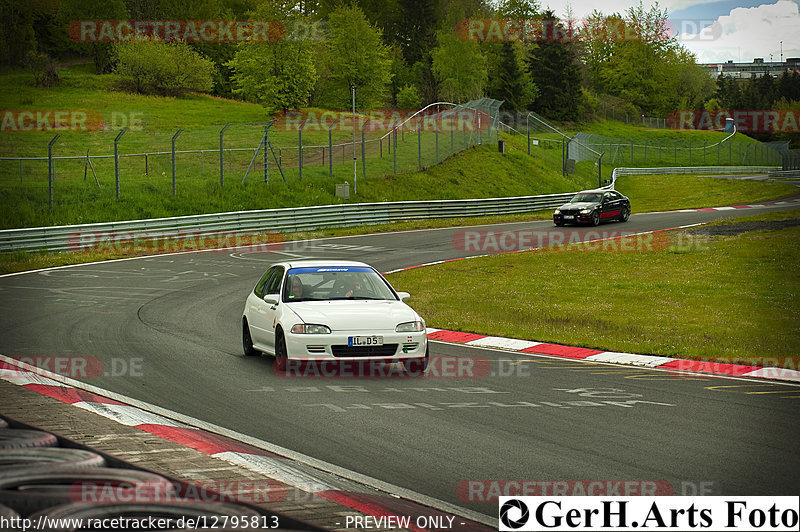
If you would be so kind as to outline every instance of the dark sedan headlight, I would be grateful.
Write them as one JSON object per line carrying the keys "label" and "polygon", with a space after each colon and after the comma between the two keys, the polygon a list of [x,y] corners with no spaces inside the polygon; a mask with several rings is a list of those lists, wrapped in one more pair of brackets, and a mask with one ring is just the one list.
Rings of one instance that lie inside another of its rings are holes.
{"label": "dark sedan headlight", "polygon": [[329,334],[332,332],[328,326],[317,324],[296,324],[291,328],[291,332],[295,334]]}
{"label": "dark sedan headlight", "polygon": [[556,210],[555,208],[554,214],[556,215],[561,214],[561,211],[558,207]]}
{"label": "dark sedan headlight", "polygon": [[396,332],[420,332],[425,330],[425,325],[423,321],[419,320],[415,321],[401,323],[396,326]]}
{"label": "dark sedan headlight", "polygon": [[580,214],[588,214],[592,212],[592,209],[582,209],[580,212]]}

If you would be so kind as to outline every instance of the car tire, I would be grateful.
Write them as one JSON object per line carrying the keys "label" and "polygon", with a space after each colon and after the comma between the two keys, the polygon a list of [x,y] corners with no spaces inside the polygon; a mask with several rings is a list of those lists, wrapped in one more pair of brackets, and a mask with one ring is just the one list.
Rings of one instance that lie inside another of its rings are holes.
{"label": "car tire", "polygon": [[5,449],[0,456],[0,480],[6,475],[15,473],[22,469],[29,470],[33,468],[63,468],[67,467],[75,469],[101,467],[106,466],[106,461],[101,455],[87,450],[56,447],[33,447],[35,448]]}
{"label": "car tire", "polygon": [[620,217],[620,221],[623,222],[627,222],[629,218],[630,214],[630,208],[628,207],[623,207],[621,216]]}
{"label": "car tire", "polygon": [[564,224],[564,222],[554,222],[554,225],[558,227],[562,227]]}
{"label": "car tire", "polygon": [[598,226],[600,223],[600,216],[599,211],[595,210],[592,214],[591,221],[591,225],[594,226]]}
{"label": "car tire", "polygon": [[242,336],[243,352],[245,356],[256,356],[260,355],[260,352],[254,348],[251,335],[249,329],[249,325],[246,318],[243,318],[242,325]]}
{"label": "car tire", "polygon": [[22,429],[2,428],[0,431],[0,449],[14,449],[36,447],[53,447],[57,446],[58,442],[57,438],[52,434],[46,432],[34,430]]}
{"label": "car tire", "polygon": [[285,338],[283,331],[280,329],[276,330],[275,345],[275,351],[273,368],[279,372],[284,372],[286,369],[288,357]]}
{"label": "car tire", "polygon": [[34,468],[18,471],[0,478],[0,499],[4,504],[24,516],[56,506],[71,503],[87,496],[94,505],[105,501],[112,502],[117,498],[125,500],[138,500],[142,497],[162,495],[169,492],[173,485],[168,479],[154,473],[128,469],[99,467],[87,469]]}

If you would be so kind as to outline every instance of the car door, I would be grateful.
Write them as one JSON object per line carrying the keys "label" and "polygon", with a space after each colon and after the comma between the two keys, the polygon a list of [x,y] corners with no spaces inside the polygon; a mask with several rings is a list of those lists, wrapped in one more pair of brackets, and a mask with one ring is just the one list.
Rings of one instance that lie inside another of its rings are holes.
{"label": "car door", "polygon": [[274,345],[274,337],[275,315],[277,304],[270,304],[263,300],[264,296],[271,295],[275,300],[279,300],[277,294],[283,275],[284,268],[279,266],[273,266],[267,272],[263,281],[258,283],[251,297],[249,322],[251,327],[251,335],[254,343],[257,347],[272,350]]}
{"label": "car door", "polygon": [[616,216],[619,214],[619,206],[617,201],[613,198],[613,194],[610,192],[604,192],[603,195],[600,214],[601,218],[608,218]]}
{"label": "car door", "polygon": [[268,303],[262,299],[263,306],[261,313],[264,318],[264,345],[270,353],[274,353],[275,339],[275,331],[279,316],[280,310],[279,306],[284,304],[280,302],[280,290],[284,277],[284,268],[276,265],[274,274],[269,277],[266,283],[264,293],[264,297],[268,297],[276,302],[274,303]]}

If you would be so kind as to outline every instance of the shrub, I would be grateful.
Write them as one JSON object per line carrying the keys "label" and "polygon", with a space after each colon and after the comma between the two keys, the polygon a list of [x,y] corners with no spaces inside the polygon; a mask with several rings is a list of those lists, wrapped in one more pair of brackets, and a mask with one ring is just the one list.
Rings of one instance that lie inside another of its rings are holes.
{"label": "shrub", "polygon": [[406,85],[398,91],[396,98],[398,107],[402,109],[418,109],[421,104],[421,98],[416,87],[412,85]]}
{"label": "shrub", "polygon": [[129,89],[138,93],[177,94],[187,91],[209,92],[212,90],[215,64],[184,43],[166,43],[155,41],[131,41],[114,44],[113,50],[117,62],[116,71],[127,84]]}
{"label": "shrub", "polygon": [[27,69],[33,73],[35,86],[40,87],[51,87],[57,84],[59,80],[57,69],[57,63],[45,53],[29,50],[25,61]]}

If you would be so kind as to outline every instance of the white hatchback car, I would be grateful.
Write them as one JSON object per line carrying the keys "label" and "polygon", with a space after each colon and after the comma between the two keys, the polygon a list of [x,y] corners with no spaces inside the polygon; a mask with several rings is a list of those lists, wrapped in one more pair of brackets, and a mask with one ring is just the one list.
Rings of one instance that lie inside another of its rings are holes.
{"label": "white hatchback car", "polygon": [[405,292],[396,292],[380,273],[366,263],[351,261],[298,260],[273,264],[261,277],[247,298],[242,319],[243,348],[245,355],[257,355],[262,352],[275,356],[275,369],[286,370],[287,361],[402,361],[408,370],[424,370],[428,363],[428,346],[425,321],[404,302],[411,296]]}

